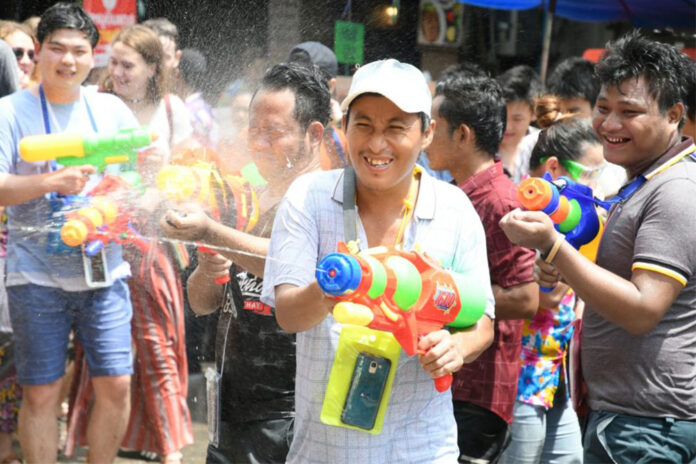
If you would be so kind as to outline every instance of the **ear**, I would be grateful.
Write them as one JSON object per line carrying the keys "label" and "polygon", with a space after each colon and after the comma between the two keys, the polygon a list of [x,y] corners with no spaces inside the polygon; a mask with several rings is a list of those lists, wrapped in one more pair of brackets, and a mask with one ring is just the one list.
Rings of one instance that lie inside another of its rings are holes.
{"label": "ear", "polygon": [[322,140],[324,132],[324,127],[321,123],[317,121],[313,121],[308,127],[305,134],[312,149],[317,149],[319,146]]}
{"label": "ear", "polygon": [[423,134],[423,141],[421,147],[421,151],[424,151],[431,143],[433,139],[436,122],[431,119],[430,123]]}
{"label": "ear", "polygon": [[667,117],[670,125],[674,124],[678,126],[684,116],[685,110],[684,104],[681,102],[676,102],[672,107],[667,110]]}
{"label": "ear", "polygon": [[329,80],[329,90],[331,95],[334,95],[334,93],[336,89],[337,83],[337,79],[334,77]]}
{"label": "ear", "polygon": [[453,139],[457,141],[461,145],[467,145],[471,143],[474,137],[474,133],[468,125],[464,124],[460,124],[460,125],[453,133]]}
{"label": "ear", "polygon": [[152,63],[154,64],[149,64],[147,65],[148,69],[148,78],[152,78],[155,75],[157,68],[156,64]]}
{"label": "ear", "polygon": [[175,53],[175,66],[173,67],[177,68],[179,64],[182,53],[183,52],[179,49],[177,49]]}
{"label": "ear", "polygon": [[544,172],[549,172],[552,176],[553,180],[554,179],[565,174],[561,165],[557,157],[551,156],[544,164]]}

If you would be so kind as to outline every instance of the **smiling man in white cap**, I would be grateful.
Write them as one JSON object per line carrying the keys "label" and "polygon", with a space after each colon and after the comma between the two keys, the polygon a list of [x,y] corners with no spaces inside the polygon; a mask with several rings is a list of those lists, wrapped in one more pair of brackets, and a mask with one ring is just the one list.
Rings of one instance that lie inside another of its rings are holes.
{"label": "smiling man in white cap", "polygon": [[[414,166],[418,154],[431,142],[434,125],[430,120],[431,95],[422,73],[415,67],[392,59],[367,64],[356,72],[348,95],[343,104],[349,158],[355,173],[353,190],[345,180],[352,178],[352,170],[338,170],[301,175],[290,187],[277,212],[266,264],[262,301],[276,308],[276,317],[283,330],[297,334],[296,420],[288,462],[456,462],[458,457],[456,424],[453,417],[450,391],[439,393],[434,388],[432,379],[458,370],[463,363],[474,360],[492,341],[493,333],[490,327],[482,325],[454,334],[442,329],[422,337],[417,348],[426,355],[410,357],[401,354],[381,433],[376,435],[357,430],[326,425],[319,419],[342,326],[330,315],[336,301],[322,292],[315,279],[315,268],[322,257],[336,250],[337,243],[356,235],[360,249],[383,246],[408,250],[418,246],[448,270],[476,277],[487,298],[486,313],[493,319],[493,301],[488,274],[484,233],[478,216],[465,195],[454,186],[436,180]],[[357,210],[354,224],[344,225],[344,196],[355,199]]]}

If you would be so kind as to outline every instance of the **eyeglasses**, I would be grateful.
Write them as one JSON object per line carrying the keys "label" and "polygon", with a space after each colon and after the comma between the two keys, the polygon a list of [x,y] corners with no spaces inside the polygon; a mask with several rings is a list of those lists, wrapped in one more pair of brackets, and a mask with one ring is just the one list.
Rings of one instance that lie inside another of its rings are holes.
{"label": "eyeglasses", "polygon": [[[576,161],[567,159],[563,159],[558,161],[568,172],[573,180],[577,182],[587,183],[595,180],[606,166],[606,161],[604,161],[599,166],[591,167],[586,166]],[[541,163],[545,163],[550,157],[543,157],[538,161]]]}
{"label": "eyeglasses", "polygon": [[34,50],[28,49],[18,48],[14,48],[12,49],[17,60],[18,61],[19,61],[23,58],[25,54],[29,57],[29,59],[33,61],[35,56],[35,54]]}

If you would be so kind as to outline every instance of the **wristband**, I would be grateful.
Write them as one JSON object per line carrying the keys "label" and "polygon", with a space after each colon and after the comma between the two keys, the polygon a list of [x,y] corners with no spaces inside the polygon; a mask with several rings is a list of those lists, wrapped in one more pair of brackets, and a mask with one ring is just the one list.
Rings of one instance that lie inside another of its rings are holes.
{"label": "wristband", "polygon": [[543,253],[541,256],[544,261],[548,264],[551,264],[558,252],[564,240],[565,240],[563,235],[559,234],[556,240],[551,248],[545,255]]}

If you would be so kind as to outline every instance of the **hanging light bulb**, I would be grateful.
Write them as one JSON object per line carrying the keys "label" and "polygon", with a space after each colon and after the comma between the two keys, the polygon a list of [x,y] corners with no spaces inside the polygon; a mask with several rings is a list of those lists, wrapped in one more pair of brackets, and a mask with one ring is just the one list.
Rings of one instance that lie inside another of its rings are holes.
{"label": "hanging light bulb", "polygon": [[387,19],[388,24],[393,26],[397,23],[400,5],[400,0],[393,0],[391,5],[390,5],[385,8],[385,12]]}

